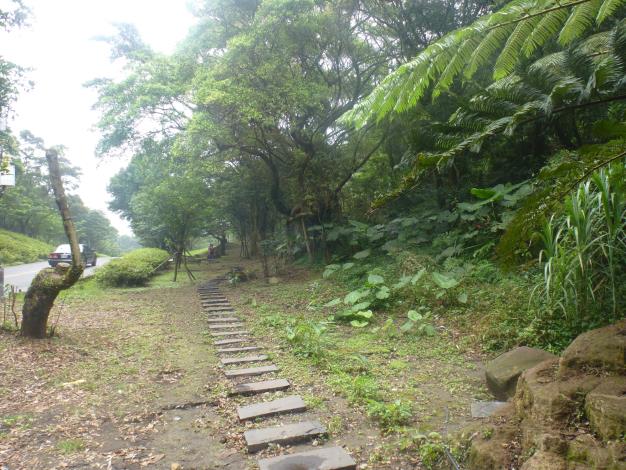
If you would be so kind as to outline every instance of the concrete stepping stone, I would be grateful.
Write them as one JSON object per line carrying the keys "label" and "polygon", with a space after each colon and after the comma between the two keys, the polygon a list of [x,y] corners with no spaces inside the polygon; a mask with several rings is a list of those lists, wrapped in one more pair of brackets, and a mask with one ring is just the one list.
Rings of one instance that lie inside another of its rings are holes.
{"label": "concrete stepping stone", "polygon": [[229,336],[238,335],[248,335],[249,333],[248,331],[242,330],[237,330],[239,331],[213,332],[210,334],[214,337]]}
{"label": "concrete stepping stone", "polygon": [[471,416],[474,418],[486,418],[491,416],[501,408],[509,402],[495,401],[479,401],[477,402],[471,403]]}
{"label": "concrete stepping stone", "polygon": [[236,317],[212,317],[207,319],[208,324],[209,323],[216,323],[235,322],[241,322],[241,319],[240,319]]}
{"label": "concrete stepping stone", "polygon": [[208,303],[210,304],[203,303],[202,306],[206,308],[207,307],[218,307],[216,308],[223,307],[232,307],[232,305],[230,303],[226,302],[222,302],[218,303]]}
{"label": "concrete stepping stone", "polygon": [[212,312],[230,312],[235,310],[231,307],[204,307],[205,311]]}
{"label": "concrete stepping stone", "polygon": [[203,300],[200,302],[204,305],[216,305],[225,304],[230,305],[230,302],[226,299],[217,299],[215,300]]}
{"label": "concrete stepping stone", "polygon": [[223,324],[210,324],[209,327],[210,330],[217,330],[233,328],[240,328],[246,326],[242,323],[225,323]]}
{"label": "concrete stepping stone", "polygon": [[223,345],[227,345],[241,343],[245,343],[250,341],[250,338],[246,337],[247,338],[232,338],[220,340],[216,340],[213,344],[219,346]]}
{"label": "concrete stepping stone", "polygon": [[228,303],[228,299],[223,297],[212,297],[208,298],[201,298],[201,302],[204,304],[221,303]]}
{"label": "concrete stepping stone", "polygon": [[272,364],[273,365],[241,369],[225,370],[224,373],[228,378],[241,377],[261,375],[266,373],[279,371],[279,369],[277,366]]}
{"label": "concrete stepping stone", "polygon": [[238,357],[226,358],[221,359],[221,363],[224,365],[228,365],[242,363],[255,362],[259,362],[264,361],[268,359],[267,355],[262,354],[260,355],[255,355]]}
{"label": "concrete stepping stone", "polygon": [[288,413],[306,411],[306,405],[300,396],[296,395],[293,395],[266,402],[262,402],[236,408],[240,420],[242,421]]}
{"label": "concrete stepping stone", "polygon": [[256,346],[246,346],[242,347],[230,348],[225,348],[217,349],[218,354],[219,353],[235,353],[253,351],[261,349],[260,347]]}
{"label": "concrete stepping stone", "polygon": [[248,452],[253,453],[259,451],[273,443],[284,445],[302,442],[315,437],[326,434],[327,430],[319,421],[306,421],[274,427],[249,430],[244,432]]}
{"label": "concrete stepping stone", "polygon": [[258,462],[259,466],[259,470],[292,470],[296,469],[317,470],[356,470],[356,463],[348,453],[341,447],[327,447],[310,451],[260,460]]}
{"label": "concrete stepping stone", "polygon": [[289,381],[285,379],[273,379],[275,380],[270,380],[240,384],[235,386],[229,394],[232,395],[239,395],[263,393],[268,392],[284,390],[290,387]]}

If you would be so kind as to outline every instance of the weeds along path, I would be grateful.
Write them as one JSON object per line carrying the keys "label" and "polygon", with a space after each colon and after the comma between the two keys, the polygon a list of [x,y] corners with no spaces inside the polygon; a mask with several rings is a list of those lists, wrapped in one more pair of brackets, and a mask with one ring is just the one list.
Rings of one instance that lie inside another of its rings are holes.
{"label": "weeds along path", "polygon": [[[296,268],[269,282],[259,278],[261,267],[252,262],[241,262],[246,272],[258,274],[246,282],[237,283],[205,284],[199,293],[214,344],[212,351],[219,355],[224,373],[219,383],[214,384],[214,394],[221,397],[219,409],[224,418],[232,423],[230,438],[234,445],[255,454],[260,461],[287,454],[291,455],[322,448],[339,447],[346,451],[360,468],[377,469],[437,468],[443,457],[444,443],[453,432],[471,423],[470,406],[472,402],[490,398],[483,384],[482,356],[467,332],[458,331],[451,325],[437,325],[439,333],[434,338],[395,334],[390,328],[382,328],[389,318],[396,323],[395,315],[390,311],[366,329],[328,322],[329,311],[322,305],[345,293],[340,286],[321,279],[317,273]],[[247,408],[258,403],[269,403],[271,417],[261,408]],[[261,413],[260,417],[252,419],[241,411]],[[300,422],[309,422],[309,426],[300,426]],[[397,326],[404,320],[398,315]],[[250,391],[243,397],[241,391]]]}

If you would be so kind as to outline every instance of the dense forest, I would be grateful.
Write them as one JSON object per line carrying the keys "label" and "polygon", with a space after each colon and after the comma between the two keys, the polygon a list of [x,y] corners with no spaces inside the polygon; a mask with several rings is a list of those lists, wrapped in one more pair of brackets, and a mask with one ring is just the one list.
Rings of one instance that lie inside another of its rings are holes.
{"label": "dense forest", "polygon": [[[282,262],[302,258],[327,265],[327,276],[340,269],[356,279],[379,267],[422,256],[421,269],[441,275],[433,279],[435,289],[456,285],[466,276],[519,276],[519,284],[527,287],[531,303],[515,307],[530,312],[513,330],[559,350],[577,333],[623,316],[624,242],[624,149],[626,30],[623,2],[610,0],[566,3],[518,0],[503,5],[488,2],[324,1],[223,1],[208,1],[196,6],[197,23],[174,55],[154,53],[131,26],[119,25],[119,36],[109,38],[113,58],[125,65],[125,80],[96,79],[89,84],[98,91],[102,138],[98,150],[104,159],[132,152],[132,163],[111,181],[112,208],[128,219],[143,243],[182,252],[194,236],[210,234],[223,239],[231,232],[241,242],[241,256],[263,256],[267,275],[272,259]],[[346,312],[346,319],[362,324],[360,314],[389,294],[379,291],[378,297]],[[398,277],[418,276],[421,270],[401,267],[392,274]]]}

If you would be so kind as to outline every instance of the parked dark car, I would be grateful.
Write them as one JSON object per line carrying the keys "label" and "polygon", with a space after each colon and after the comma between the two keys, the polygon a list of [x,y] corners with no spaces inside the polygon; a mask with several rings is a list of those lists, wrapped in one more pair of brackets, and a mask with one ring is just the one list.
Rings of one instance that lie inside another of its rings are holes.
{"label": "parked dark car", "polygon": [[[48,264],[53,267],[62,262],[67,263],[71,263],[72,261],[71,249],[69,244],[61,244],[54,251],[48,255]],[[80,244],[81,258],[82,263],[86,266],[96,266],[97,260],[97,256],[95,251],[86,245]]]}

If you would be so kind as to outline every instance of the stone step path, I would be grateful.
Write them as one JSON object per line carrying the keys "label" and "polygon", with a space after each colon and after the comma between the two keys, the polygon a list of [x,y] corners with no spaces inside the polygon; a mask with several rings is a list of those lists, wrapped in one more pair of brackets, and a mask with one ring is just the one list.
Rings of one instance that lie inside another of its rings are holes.
{"label": "stone step path", "polygon": [[246,326],[242,323],[238,323],[233,322],[229,323],[210,324],[209,327],[210,330],[217,330],[233,328],[240,328]]}
{"label": "stone step path", "polygon": [[240,319],[236,317],[211,317],[207,319],[208,324],[209,323],[215,323],[234,322],[241,322],[241,319]]}
{"label": "stone step path", "polygon": [[[236,354],[256,351],[260,354],[221,357],[220,361],[226,377],[236,381],[241,378],[256,377],[279,372],[279,368],[274,364],[243,368],[228,368],[232,366],[267,361],[270,357],[261,353],[262,349],[251,343],[249,333],[241,328],[245,326],[242,320],[233,315],[235,310],[220,292],[215,281],[198,288],[202,308],[206,313],[210,333],[218,354]],[[342,447],[325,447],[297,453],[258,460],[260,470],[356,470],[356,463]],[[272,444],[286,445],[300,443],[325,435],[328,430],[317,420],[301,420],[297,421],[273,427],[262,427],[246,430],[244,436],[248,452],[255,453]],[[307,407],[302,398],[298,394],[267,401],[261,401],[237,407],[237,415],[241,421],[262,420],[273,416],[288,415],[305,412]],[[234,384],[228,395],[236,396],[260,395],[289,389],[291,385],[288,380],[280,378]]]}
{"label": "stone step path", "polygon": [[243,346],[245,347],[229,348],[225,348],[217,349],[218,354],[219,353],[235,353],[260,350],[258,349],[262,349],[256,346]]}
{"label": "stone step path", "polygon": [[248,430],[244,432],[244,437],[248,451],[252,453],[260,451],[272,443],[282,445],[298,443],[313,438],[318,437],[327,433],[326,428],[318,421],[304,421],[299,423],[288,424],[276,427]]}
{"label": "stone step path", "polygon": [[224,365],[229,365],[242,363],[259,362],[266,361],[269,356],[262,354],[259,355],[245,356],[241,357],[237,357],[225,358],[221,359],[221,363]]}
{"label": "stone step path", "polygon": [[247,335],[250,333],[247,331],[243,330],[239,330],[237,331],[217,332],[213,332],[212,331],[211,336],[216,337],[231,336],[235,335],[242,336]]}
{"label": "stone step path", "polygon": [[289,413],[305,411],[307,406],[299,395],[293,395],[266,402],[255,403],[245,406],[237,407],[237,413],[241,421],[250,420],[262,417],[266,417]]}
{"label": "stone step path", "polygon": [[348,453],[342,447],[327,447],[305,452],[265,459],[258,461],[260,470],[293,470],[297,469],[334,470],[356,470],[356,463]]}
{"label": "stone step path", "polygon": [[260,375],[271,372],[275,372],[280,371],[278,367],[272,364],[272,365],[256,367],[240,369],[228,370],[224,370],[225,376],[230,378],[237,377],[243,377]]}
{"label": "stone step path", "polygon": [[257,394],[267,392],[281,391],[289,388],[290,384],[288,380],[284,379],[276,379],[274,380],[269,380],[257,382],[245,383],[237,385],[230,392],[231,395],[238,395]]}
{"label": "stone step path", "polygon": [[234,338],[215,341],[213,344],[219,346],[224,345],[228,345],[240,343],[246,343],[250,341],[250,339],[246,337],[247,338]]}

